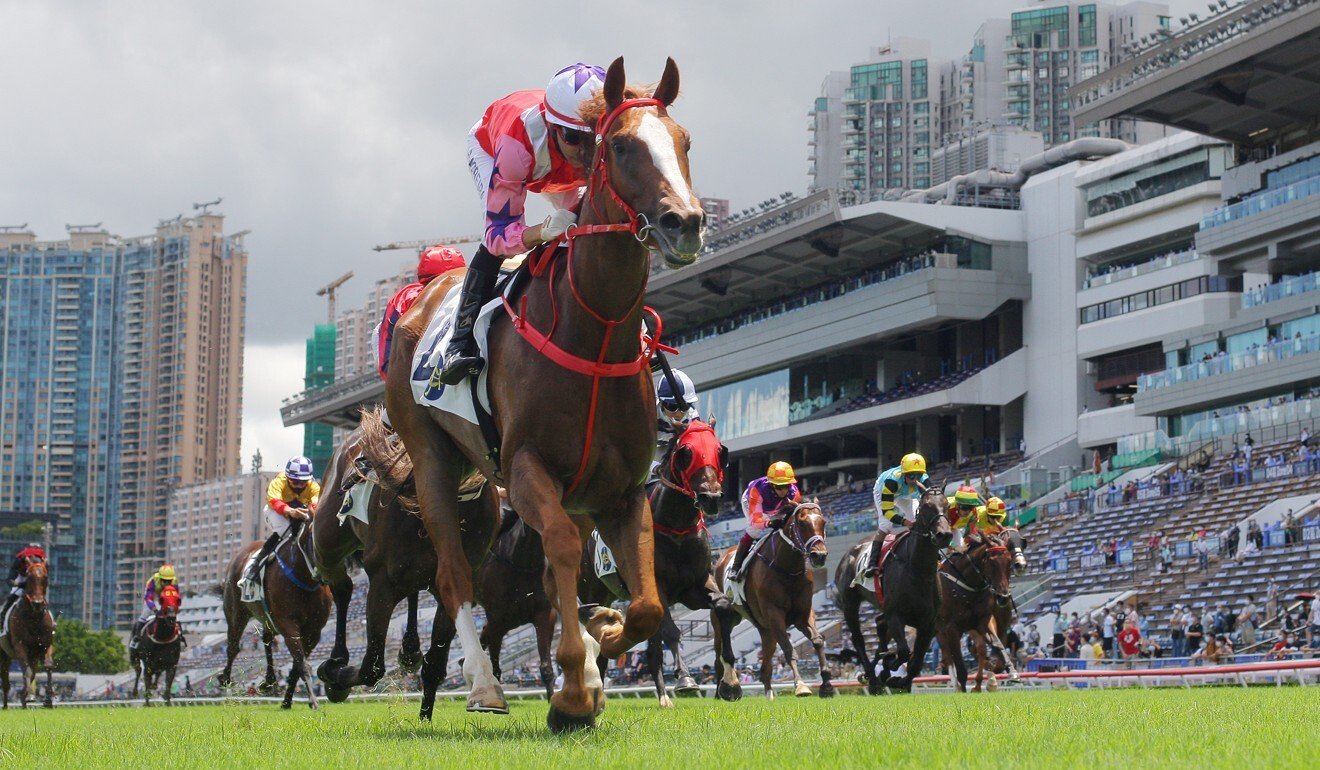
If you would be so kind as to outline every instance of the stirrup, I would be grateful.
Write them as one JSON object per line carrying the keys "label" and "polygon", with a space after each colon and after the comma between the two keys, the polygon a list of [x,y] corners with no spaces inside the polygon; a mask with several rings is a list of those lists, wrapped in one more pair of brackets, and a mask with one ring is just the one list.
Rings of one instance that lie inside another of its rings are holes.
{"label": "stirrup", "polygon": [[477,351],[471,354],[461,353],[456,354],[445,362],[445,366],[437,373],[436,378],[444,385],[453,386],[457,385],[470,376],[475,377],[480,373],[485,364],[484,360]]}

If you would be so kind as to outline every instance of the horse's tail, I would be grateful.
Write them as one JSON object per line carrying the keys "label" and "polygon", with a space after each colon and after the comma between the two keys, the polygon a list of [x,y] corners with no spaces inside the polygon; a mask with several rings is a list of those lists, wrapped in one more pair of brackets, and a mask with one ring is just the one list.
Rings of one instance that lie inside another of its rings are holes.
{"label": "horse's tail", "polygon": [[383,407],[362,410],[359,426],[361,455],[376,473],[381,492],[391,497],[407,510],[418,510],[415,485],[412,478],[413,464],[403,444],[395,433],[385,425],[382,417]]}
{"label": "horse's tail", "polygon": [[203,590],[202,594],[223,598],[224,592],[224,583],[220,582],[207,587]]}

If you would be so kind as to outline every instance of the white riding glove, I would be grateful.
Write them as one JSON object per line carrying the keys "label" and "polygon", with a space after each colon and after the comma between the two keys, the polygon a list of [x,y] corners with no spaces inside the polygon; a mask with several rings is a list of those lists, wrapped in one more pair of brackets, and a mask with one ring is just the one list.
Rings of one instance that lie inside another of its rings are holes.
{"label": "white riding glove", "polygon": [[570,226],[576,223],[576,214],[572,211],[565,209],[555,209],[541,225],[541,238],[543,242],[549,242],[559,239]]}

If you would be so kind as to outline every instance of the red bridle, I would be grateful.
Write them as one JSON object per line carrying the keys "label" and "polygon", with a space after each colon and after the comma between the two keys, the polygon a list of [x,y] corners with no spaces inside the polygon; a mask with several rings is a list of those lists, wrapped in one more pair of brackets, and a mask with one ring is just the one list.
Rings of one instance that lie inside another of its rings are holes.
{"label": "red bridle", "polygon": [[[563,235],[568,244],[567,271],[570,288],[577,305],[606,329],[595,360],[575,355],[551,341],[559,320],[553,287],[557,260],[552,257],[558,244],[550,245],[538,256],[529,257],[529,272],[538,279],[549,266],[548,280],[552,309],[551,327],[547,334],[532,326],[526,319],[527,296],[521,299],[521,312],[516,311],[506,297],[502,301],[517,333],[537,351],[563,368],[593,379],[584,444],[579,466],[564,495],[571,495],[583,478],[594,433],[600,382],[602,378],[619,378],[639,375],[657,350],[676,353],[676,349],[660,344],[662,325],[659,315],[651,308],[643,306],[642,311],[654,319],[655,333],[648,337],[644,327],[640,330],[639,355],[628,362],[606,363],[604,359],[616,328],[631,316],[642,302],[645,291],[645,280],[627,311],[618,319],[607,318],[592,308],[580,294],[573,271],[573,251],[577,238],[594,235],[628,233],[644,244],[652,227],[648,220],[624,201],[610,181],[605,154],[605,138],[613,123],[627,110],[655,106],[662,116],[666,106],[655,98],[626,99],[597,122],[596,131],[599,140],[587,186],[589,190],[602,189],[624,212],[628,222],[571,226]],[[602,215],[593,196],[593,210],[598,216]]]}

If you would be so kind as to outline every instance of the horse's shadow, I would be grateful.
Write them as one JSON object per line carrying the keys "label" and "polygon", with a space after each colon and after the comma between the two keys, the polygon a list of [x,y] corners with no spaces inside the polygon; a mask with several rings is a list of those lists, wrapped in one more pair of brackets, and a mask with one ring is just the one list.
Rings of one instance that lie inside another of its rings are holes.
{"label": "horse's shadow", "polygon": [[[442,713],[438,703],[433,723],[420,723],[413,713],[392,714],[388,722],[372,726],[366,732],[368,737],[399,741],[412,740],[450,740],[460,742],[495,742],[525,745],[528,741],[549,746],[562,746],[566,739],[586,744],[603,739],[612,741],[623,735],[631,735],[641,728],[642,716],[616,713],[606,722],[598,722],[596,728],[566,735],[545,731],[544,713],[536,710],[534,720],[512,719],[508,716],[493,718],[488,715],[470,715],[465,712]],[[539,708],[545,708],[543,700]]]}

